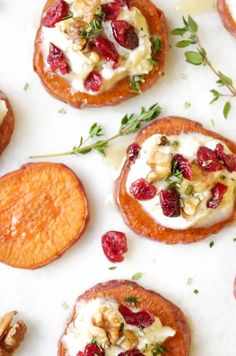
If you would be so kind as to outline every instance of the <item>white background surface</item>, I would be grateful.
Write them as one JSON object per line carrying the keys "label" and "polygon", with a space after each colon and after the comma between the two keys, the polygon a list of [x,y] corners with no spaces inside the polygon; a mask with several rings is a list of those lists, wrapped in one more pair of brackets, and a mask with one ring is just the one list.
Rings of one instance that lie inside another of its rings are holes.
{"label": "white background surface", "polygon": [[[217,235],[199,243],[188,246],[167,246],[138,237],[125,225],[115,207],[111,204],[105,205],[106,198],[112,191],[113,184],[111,170],[106,161],[95,153],[87,156],[55,159],[55,162],[63,162],[73,169],[83,181],[87,190],[91,213],[91,220],[88,228],[81,241],[75,244],[62,258],[51,264],[35,271],[17,270],[2,264],[0,266],[0,315],[13,309],[19,310],[19,317],[25,319],[29,330],[25,340],[17,355],[22,356],[51,356],[56,355],[58,340],[71,309],[64,310],[61,303],[65,302],[72,308],[75,298],[84,291],[98,282],[119,278],[130,278],[135,272],[146,272],[140,281],[143,286],[158,291],[183,309],[192,328],[192,347],[191,356],[236,356],[236,343],[235,326],[236,320],[235,301],[233,295],[233,282],[235,274],[235,255],[236,243],[232,241],[236,234],[235,223]],[[150,90],[141,96],[113,108],[76,110],[54,99],[44,90],[32,68],[33,43],[44,0],[33,1],[27,0],[0,0],[0,86],[8,95],[14,107],[16,122],[14,136],[9,147],[0,158],[0,174],[4,174],[27,162],[31,154],[68,150],[78,143],[80,135],[85,135],[93,122],[97,121],[103,125],[107,136],[115,133],[124,114],[137,111],[141,105],[148,106],[158,101],[163,108],[162,116],[171,115],[182,115],[202,122],[206,127],[218,131],[236,141],[236,99],[232,102],[234,109],[226,121],[222,114],[222,100],[210,107],[208,103],[212,97],[208,90],[214,87],[215,78],[206,67],[194,67],[184,62],[182,51],[174,48],[170,49],[165,77]],[[235,61],[236,53],[236,41],[224,30],[216,13],[195,16],[200,26],[200,34],[203,43],[216,66],[236,81]],[[103,254],[100,244],[101,235],[109,229],[117,229],[127,233],[129,240],[129,251],[124,262],[114,272],[107,269],[111,265]],[[156,3],[165,10],[171,28],[181,24],[180,15],[175,11],[176,0],[157,0]],[[188,110],[184,109],[185,100],[192,103]],[[30,84],[28,91],[22,90],[26,81]],[[57,112],[63,107],[68,112],[64,115]],[[193,283],[190,287],[187,283],[189,277],[193,278]],[[215,241],[213,248],[209,248],[210,241]],[[198,296],[193,293],[194,289],[200,290]],[[170,38],[170,43],[174,43],[175,38]],[[211,119],[216,122],[212,128]],[[183,74],[188,76],[182,80]]]}

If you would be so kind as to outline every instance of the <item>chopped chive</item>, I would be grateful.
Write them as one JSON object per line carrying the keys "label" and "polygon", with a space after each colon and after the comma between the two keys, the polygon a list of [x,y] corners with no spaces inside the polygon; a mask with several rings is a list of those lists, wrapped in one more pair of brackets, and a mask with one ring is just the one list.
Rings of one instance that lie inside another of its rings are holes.
{"label": "chopped chive", "polygon": [[193,185],[189,184],[186,189],[185,192],[186,195],[190,196],[192,194],[193,190]]}

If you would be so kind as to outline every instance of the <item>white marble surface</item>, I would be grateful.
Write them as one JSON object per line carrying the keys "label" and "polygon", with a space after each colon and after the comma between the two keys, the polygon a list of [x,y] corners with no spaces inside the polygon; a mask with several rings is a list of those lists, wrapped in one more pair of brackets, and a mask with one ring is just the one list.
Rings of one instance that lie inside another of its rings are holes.
{"label": "white marble surface", "polygon": [[[145,287],[154,289],[180,306],[186,314],[192,329],[192,347],[191,356],[234,356],[236,352],[235,325],[236,321],[235,300],[233,296],[233,282],[235,274],[235,257],[236,243],[232,241],[236,236],[236,225],[234,224],[206,240],[190,246],[167,246],[138,237],[125,225],[115,207],[105,202],[113,187],[112,175],[109,167],[104,159],[94,153],[84,157],[71,157],[53,160],[68,165],[80,176],[86,186],[91,210],[91,220],[83,239],[72,247],[63,257],[51,264],[35,271],[19,270],[0,264],[0,314],[12,309],[17,309],[20,316],[27,322],[29,331],[23,345],[16,354],[20,356],[49,356],[56,355],[57,343],[75,299],[81,293],[98,282],[119,278],[130,278],[136,271],[146,272],[139,282]],[[208,104],[211,97],[209,90],[215,86],[215,76],[205,67],[194,67],[184,62],[182,50],[170,49],[165,77],[150,90],[141,96],[113,108],[76,110],[54,99],[44,90],[32,68],[33,42],[44,1],[14,0],[8,1],[0,0],[0,41],[1,45],[0,68],[0,86],[9,96],[13,104],[16,118],[15,132],[10,145],[0,159],[0,174],[4,174],[18,167],[28,161],[31,154],[66,150],[78,143],[80,135],[84,135],[95,120],[103,124],[107,136],[115,132],[123,115],[135,111],[142,105],[150,105],[158,101],[163,108],[162,116],[171,115],[182,115],[200,121],[206,126],[236,140],[236,100],[232,101],[233,109],[227,121],[222,117],[222,100],[212,106]],[[230,76],[236,81],[235,60],[236,54],[236,41],[224,29],[216,13],[195,16],[200,26],[200,36],[216,66]],[[129,239],[129,251],[124,262],[114,272],[107,269],[111,265],[104,256],[100,244],[101,234],[110,229],[118,229],[126,232]],[[175,8],[176,0],[155,0],[165,10],[171,28],[181,24],[181,19]],[[26,81],[31,85],[27,91],[22,90]],[[60,108],[66,108],[66,115],[57,113]],[[186,101],[192,104],[188,110],[183,108]],[[189,277],[194,278],[191,287],[187,283]],[[66,311],[62,306],[63,301],[70,306]],[[216,242],[212,249],[208,247],[211,241]],[[194,289],[200,290],[198,296],[193,293]],[[174,44],[174,39],[170,37],[170,43]],[[214,119],[214,128],[210,119]]]}

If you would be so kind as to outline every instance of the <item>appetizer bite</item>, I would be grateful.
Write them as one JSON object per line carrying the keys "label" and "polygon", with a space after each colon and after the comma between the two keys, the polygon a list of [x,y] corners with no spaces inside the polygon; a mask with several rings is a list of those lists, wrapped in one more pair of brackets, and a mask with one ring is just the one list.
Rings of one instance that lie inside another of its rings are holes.
{"label": "appetizer bite", "polygon": [[189,355],[190,345],[190,331],[182,311],[176,306],[158,294],[152,291],[146,290],[134,282],[123,280],[117,280],[97,285],[80,296],[77,300],[72,315],[62,336],[59,342],[58,352],[58,356],[97,356],[113,355],[124,356],[161,355],[166,352],[171,356],[185,356]]}
{"label": "appetizer bite", "polygon": [[0,155],[9,143],[13,133],[14,127],[14,117],[12,108],[8,99],[4,93],[0,91]]}
{"label": "appetizer bite", "polygon": [[25,324],[22,320],[20,320],[14,323],[12,323],[13,319],[17,313],[16,311],[13,311],[6,314],[0,318],[0,355],[3,356],[12,356],[13,354],[19,346],[24,339],[27,328]]}
{"label": "appetizer bite", "polygon": [[218,0],[217,7],[218,7],[218,11],[224,26],[235,38],[236,36],[236,4],[235,0]]}
{"label": "appetizer bite", "polygon": [[152,86],[163,73],[165,60],[167,52],[167,31],[164,14],[149,0],[116,0],[112,1],[106,0],[48,0],[41,19],[41,25],[36,37],[35,44],[34,67],[46,89],[55,97],[75,107],[113,105],[140,93]]}
{"label": "appetizer bite", "polygon": [[33,269],[43,266],[60,257],[75,241],[79,239],[87,225],[89,216],[87,198],[82,184],[77,176],[67,167],[61,164],[47,163],[34,163],[25,165],[19,169],[0,178],[0,209],[1,213],[0,234],[0,261],[5,263],[14,267]]}
{"label": "appetizer bite", "polygon": [[236,176],[236,144],[216,133],[203,128],[201,124],[187,119],[176,117],[169,117],[154,122],[141,131],[136,140],[127,150],[127,159],[116,183],[115,198],[125,221],[137,234],[167,243],[189,243],[198,241],[220,230],[227,224],[236,219],[235,198]]}

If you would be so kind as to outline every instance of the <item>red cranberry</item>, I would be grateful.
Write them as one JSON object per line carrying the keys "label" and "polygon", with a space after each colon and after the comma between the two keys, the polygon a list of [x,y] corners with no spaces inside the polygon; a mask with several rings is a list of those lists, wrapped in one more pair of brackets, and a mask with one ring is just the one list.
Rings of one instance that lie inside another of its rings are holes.
{"label": "red cranberry", "polygon": [[211,189],[212,197],[207,203],[207,207],[212,209],[216,209],[222,200],[224,195],[228,188],[227,186],[221,183],[216,183],[216,185]]}
{"label": "red cranberry", "polygon": [[160,195],[160,202],[162,210],[164,215],[168,217],[176,217],[180,216],[180,201],[178,192],[174,188],[170,190],[161,190]]}
{"label": "red cranberry", "polygon": [[127,149],[127,156],[129,161],[133,163],[135,162],[135,161],[138,157],[139,152],[141,148],[139,144],[136,143],[132,143]]}
{"label": "red cranberry", "polygon": [[91,72],[86,79],[84,85],[87,90],[91,90],[91,91],[95,92],[99,91],[103,81],[103,77],[102,76],[98,71],[95,70]]}
{"label": "red cranberry", "polygon": [[108,39],[100,35],[94,39],[94,43],[98,50],[100,54],[106,61],[110,61],[113,62],[113,69],[117,68],[120,58],[120,57],[113,43]]}
{"label": "red cranberry", "polygon": [[202,169],[206,171],[213,172],[220,170],[223,168],[222,165],[218,159],[217,156],[216,152],[204,146],[203,146],[201,147],[200,147],[197,153],[197,159],[198,163]]}
{"label": "red cranberry", "polygon": [[121,232],[115,231],[109,231],[102,236],[102,246],[104,253],[108,259],[112,262],[121,262],[125,259],[124,258],[123,254],[127,252],[128,250],[127,243],[127,239],[125,234]]}
{"label": "red cranberry", "polygon": [[84,353],[80,351],[79,351],[76,356],[84,356]]}
{"label": "red cranberry", "polygon": [[55,46],[54,44],[50,43],[49,54],[47,60],[47,61],[50,65],[50,67],[53,73],[54,73],[60,70],[61,74],[66,74],[70,72],[70,67],[68,63],[62,50]]}
{"label": "red cranberry", "polygon": [[192,179],[192,166],[190,162],[183,156],[180,154],[176,154],[173,158],[173,163],[175,164],[177,169],[181,172],[182,172],[184,178],[190,180]]}
{"label": "red cranberry", "polygon": [[142,354],[140,350],[136,349],[130,349],[130,350],[123,352],[119,353],[118,356],[144,356],[143,352]]}
{"label": "red cranberry", "polygon": [[155,320],[154,316],[152,315],[147,311],[143,310],[138,312],[134,312],[127,307],[121,304],[120,306],[119,304],[119,312],[121,313],[127,324],[134,325],[141,328],[145,328],[151,325],[152,325]]}
{"label": "red cranberry", "polygon": [[131,0],[116,0],[114,1],[118,3],[122,6],[126,6],[125,5],[130,9],[131,9]]}
{"label": "red cranberry", "polygon": [[130,194],[134,196],[135,199],[142,201],[146,200],[150,200],[154,198],[157,193],[157,190],[155,186],[147,182],[145,179],[141,178],[132,183],[130,187]]}
{"label": "red cranberry", "polygon": [[124,20],[117,20],[112,22],[112,25],[113,35],[115,39],[122,47],[132,50],[138,47],[139,43],[139,39],[134,27],[126,21]]}
{"label": "red cranberry", "polygon": [[216,153],[218,159],[222,161],[225,167],[229,172],[233,172],[236,171],[236,155],[230,154],[226,154],[224,151],[224,146],[220,143],[216,145],[215,153]]}
{"label": "red cranberry", "polygon": [[117,19],[120,13],[121,5],[117,2],[111,2],[102,5],[102,10],[105,15],[105,20],[109,20],[112,21]]}
{"label": "red cranberry", "polygon": [[101,346],[97,346],[99,345],[95,343],[89,343],[91,344],[87,344],[84,351],[84,356],[105,356],[105,354],[104,350]]}
{"label": "red cranberry", "polygon": [[67,16],[69,11],[69,4],[66,2],[62,0],[58,0],[47,10],[42,19],[42,25],[46,27],[55,27],[55,24],[60,21],[64,19],[63,18]]}

